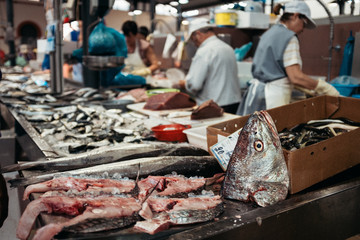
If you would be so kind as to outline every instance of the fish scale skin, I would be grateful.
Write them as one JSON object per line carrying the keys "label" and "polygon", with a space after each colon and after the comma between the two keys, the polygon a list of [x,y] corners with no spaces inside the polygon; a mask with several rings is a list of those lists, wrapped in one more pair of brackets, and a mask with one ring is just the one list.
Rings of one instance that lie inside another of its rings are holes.
{"label": "fish scale skin", "polygon": [[224,211],[224,206],[222,202],[215,207],[210,209],[202,210],[189,210],[173,211],[169,211],[168,213],[172,223],[177,224],[189,224],[201,222],[205,222],[213,219],[219,215]]}
{"label": "fish scale skin", "polygon": [[114,218],[102,218],[88,219],[85,221],[80,223],[73,226],[65,227],[62,231],[68,232],[81,233],[85,233],[96,232],[114,229],[119,228],[121,228],[132,224],[141,219],[140,218],[140,217],[137,213],[130,216]]}
{"label": "fish scale skin", "polygon": [[[273,121],[266,111],[260,111],[251,115],[240,134],[235,148],[230,160],[222,186],[221,194],[225,198],[243,201],[255,201],[258,205],[263,206],[271,205],[286,198],[288,192],[289,182],[288,172],[280,142],[275,125]],[[263,149],[260,151],[255,150],[255,144],[260,141],[263,145]]]}

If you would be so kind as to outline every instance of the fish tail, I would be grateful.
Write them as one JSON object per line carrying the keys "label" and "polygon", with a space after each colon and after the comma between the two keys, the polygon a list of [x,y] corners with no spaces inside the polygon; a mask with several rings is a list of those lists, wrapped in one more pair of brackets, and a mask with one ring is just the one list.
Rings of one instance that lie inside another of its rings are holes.
{"label": "fish tail", "polygon": [[138,184],[140,173],[140,169],[141,167],[139,162],[138,165],[138,169],[136,178],[135,182],[135,186],[130,193],[130,195],[131,195],[136,198],[138,197],[140,191],[139,188]]}
{"label": "fish tail", "polygon": [[38,183],[46,181],[53,179],[53,177],[49,176],[48,177],[44,177],[40,179],[36,178],[20,178],[12,179],[8,180],[8,183],[10,183],[10,188],[17,188],[17,187],[29,185]]}
{"label": "fish tail", "polygon": [[[1,173],[13,172],[16,171],[25,170],[30,168],[39,167],[43,167],[44,163],[45,162],[37,160],[33,162],[29,162],[20,164],[12,164],[1,168]],[[41,160],[43,160],[42,158]]]}

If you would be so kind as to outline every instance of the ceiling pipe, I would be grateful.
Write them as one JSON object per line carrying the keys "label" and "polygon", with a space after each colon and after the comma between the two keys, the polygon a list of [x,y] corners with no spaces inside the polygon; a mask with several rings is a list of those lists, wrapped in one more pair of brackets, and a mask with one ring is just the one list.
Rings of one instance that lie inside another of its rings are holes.
{"label": "ceiling pipe", "polygon": [[178,4],[177,9],[178,16],[177,17],[177,21],[176,30],[179,31],[180,31],[181,25],[182,19],[183,21],[182,15],[182,11],[181,4]]}
{"label": "ceiling pipe", "polygon": [[50,73],[51,81],[50,85],[53,94],[62,94],[64,88],[63,67],[63,49],[62,51],[63,42],[62,37],[63,39],[62,31],[63,33],[62,22],[62,1],[54,1],[53,4],[54,17],[55,21],[55,50],[50,52],[50,67],[51,71]]}
{"label": "ceiling pipe", "polygon": [[339,7],[339,15],[343,15],[344,13],[345,2],[347,1],[344,0],[336,0],[337,3]]}
{"label": "ceiling pipe", "polygon": [[334,30],[334,20],[329,10],[326,6],[322,0],[317,0],[322,7],[323,7],[327,14],[330,22],[330,36],[329,49],[328,66],[327,80],[330,81],[331,74],[332,56],[332,51],[334,47],[333,48]]}
{"label": "ceiling pipe", "polygon": [[7,19],[6,36],[5,40],[8,42],[9,49],[9,53],[8,57],[10,61],[10,65],[13,66],[17,65],[16,64],[16,54],[14,36],[14,20],[13,1],[11,0],[6,0]]}
{"label": "ceiling pipe", "polygon": [[156,25],[154,21],[155,19],[156,5],[156,1],[154,0],[150,0],[150,14],[151,28],[151,32],[154,32],[155,30]]}
{"label": "ceiling pipe", "polygon": [[350,15],[354,15],[355,4],[355,0],[351,0],[351,4],[350,7],[351,11]]}

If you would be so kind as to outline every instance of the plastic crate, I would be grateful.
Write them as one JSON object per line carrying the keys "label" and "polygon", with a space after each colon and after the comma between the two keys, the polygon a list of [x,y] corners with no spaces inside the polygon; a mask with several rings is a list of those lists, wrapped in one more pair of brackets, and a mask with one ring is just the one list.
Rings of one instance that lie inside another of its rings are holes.
{"label": "plastic crate", "polygon": [[351,96],[352,92],[358,87],[360,86],[360,85],[354,85],[348,84],[350,85],[339,84],[333,83],[332,85],[339,91],[340,95],[345,96]]}

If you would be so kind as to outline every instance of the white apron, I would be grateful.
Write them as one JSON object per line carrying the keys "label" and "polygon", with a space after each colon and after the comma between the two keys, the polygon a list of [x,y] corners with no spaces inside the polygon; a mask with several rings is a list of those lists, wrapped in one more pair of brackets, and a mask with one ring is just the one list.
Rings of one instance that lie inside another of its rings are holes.
{"label": "white apron", "polygon": [[136,45],[134,53],[128,53],[128,57],[126,58],[125,59],[125,66],[123,71],[129,73],[135,70],[146,68],[146,66],[143,61],[140,55],[138,43],[138,41],[136,41]]}
{"label": "white apron", "polygon": [[281,79],[266,83],[265,88],[265,95],[266,109],[270,109],[276,107],[282,106],[290,103],[293,86],[290,82],[287,77]]}
{"label": "white apron", "polygon": [[251,83],[249,87],[245,93],[236,113],[238,115],[244,116],[245,115],[253,113],[255,111],[264,110],[266,109],[265,96],[265,83],[261,82],[257,79],[254,79],[250,80],[250,84]]}

